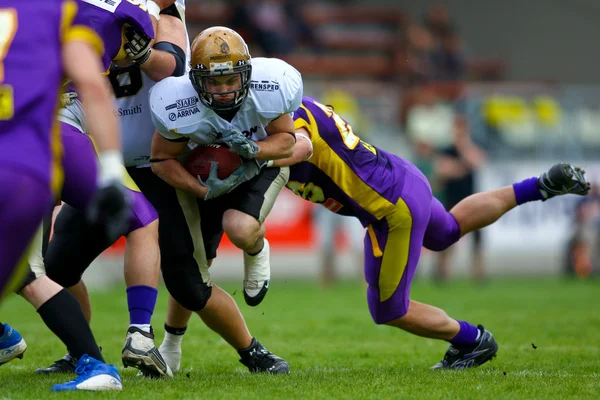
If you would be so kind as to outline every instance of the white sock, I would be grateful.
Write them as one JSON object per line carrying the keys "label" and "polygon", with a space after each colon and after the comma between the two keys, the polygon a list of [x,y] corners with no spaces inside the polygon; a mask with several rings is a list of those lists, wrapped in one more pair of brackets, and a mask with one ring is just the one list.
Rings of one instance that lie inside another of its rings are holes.
{"label": "white sock", "polygon": [[244,280],[255,281],[264,281],[270,279],[270,247],[267,239],[264,239],[264,243],[263,247],[259,253],[255,255],[250,255],[244,251]]}
{"label": "white sock", "polygon": [[151,329],[150,331],[151,325],[149,324],[130,324],[130,327],[136,327],[145,332],[150,333]]}
{"label": "white sock", "polygon": [[165,334],[161,347],[164,347],[172,349],[178,349],[181,347],[181,343],[184,335],[178,335],[172,334],[168,332],[165,332]]}

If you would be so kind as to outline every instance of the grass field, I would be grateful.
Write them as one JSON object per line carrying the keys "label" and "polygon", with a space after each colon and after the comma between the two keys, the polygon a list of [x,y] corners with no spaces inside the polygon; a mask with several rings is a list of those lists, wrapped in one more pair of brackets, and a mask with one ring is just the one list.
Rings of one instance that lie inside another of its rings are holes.
{"label": "grass field", "polygon": [[[252,333],[272,351],[286,359],[293,371],[289,376],[250,375],[237,360],[237,354],[215,334],[204,327],[196,316],[191,323],[183,343],[182,371],[172,380],[149,381],[135,376],[136,370],[119,368],[125,385],[122,393],[50,393],[51,384],[68,380],[69,376],[37,377],[32,371],[37,367],[47,365],[64,354],[64,347],[45,327],[34,310],[20,298],[12,297],[2,305],[2,320],[11,324],[23,334],[29,345],[25,358],[0,367],[0,399],[78,398],[82,397],[134,399],[293,398],[426,398],[533,399],[600,398],[600,282],[532,280],[495,281],[480,287],[462,281],[441,287],[424,282],[415,282],[412,293],[414,299],[443,307],[452,316],[485,325],[497,338],[500,348],[497,358],[479,369],[459,372],[429,370],[430,366],[441,359],[447,347],[444,342],[418,338],[392,328],[374,325],[370,320],[361,284],[348,282],[325,292],[312,283],[274,281],[264,304],[254,309],[245,305],[237,283],[223,285],[238,301]],[[91,294],[94,307],[93,329],[107,361],[120,365],[120,353],[128,320],[124,287]],[[154,320],[157,333],[157,345],[162,340],[167,291],[162,290]]]}

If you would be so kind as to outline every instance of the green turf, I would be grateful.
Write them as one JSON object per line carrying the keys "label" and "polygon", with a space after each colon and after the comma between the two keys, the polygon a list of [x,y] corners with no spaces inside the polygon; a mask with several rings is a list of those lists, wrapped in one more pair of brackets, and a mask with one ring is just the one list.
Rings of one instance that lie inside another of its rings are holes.
{"label": "green turf", "polygon": [[[288,361],[293,369],[289,376],[251,376],[237,360],[237,355],[223,340],[203,326],[198,317],[194,318],[184,339],[182,370],[174,380],[149,381],[135,376],[136,369],[121,369],[125,389],[120,393],[49,393],[51,384],[67,380],[68,376],[41,377],[33,374],[34,368],[48,364],[65,353],[63,346],[45,327],[34,310],[20,298],[11,298],[2,305],[2,319],[17,328],[27,340],[29,346],[25,358],[0,367],[0,399],[76,398],[81,397],[134,399],[293,398],[445,398],[449,399],[466,398],[491,399],[600,398],[600,285],[596,282],[584,282],[530,279],[492,282],[483,286],[460,282],[441,287],[423,282],[414,283],[413,299],[442,307],[452,316],[484,325],[494,333],[501,347],[497,358],[479,369],[460,372],[430,371],[429,367],[441,358],[446,349],[444,342],[418,338],[389,327],[376,326],[371,322],[364,296],[364,289],[359,283],[345,283],[325,292],[313,284],[275,280],[264,303],[256,309],[241,305],[251,332],[271,350]],[[124,290],[120,287],[109,291],[93,293],[93,329],[108,361],[118,365],[128,319]],[[154,321],[157,332],[157,345],[162,340],[166,298],[163,288]],[[244,299],[234,283],[225,286],[241,304]]]}

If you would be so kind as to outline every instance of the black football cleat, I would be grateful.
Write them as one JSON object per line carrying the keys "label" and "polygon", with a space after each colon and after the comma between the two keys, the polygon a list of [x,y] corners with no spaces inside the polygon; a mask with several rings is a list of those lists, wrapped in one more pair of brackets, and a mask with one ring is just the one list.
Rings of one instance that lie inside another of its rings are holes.
{"label": "black football cleat", "polygon": [[587,195],[590,189],[590,183],[586,181],[583,169],[568,164],[560,163],[553,166],[539,177],[537,181],[537,186],[547,199],[557,196],[566,194]]}
{"label": "black football cleat", "polygon": [[66,373],[74,373],[78,362],[78,359],[70,355],[68,352],[64,357],[56,361],[52,364],[45,368],[39,368],[35,370],[35,374],[43,374]]}
{"label": "black football cleat", "polygon": [[431,368],[434,369],[452,369],[459,370],[467,368],[474,368],[480,366],[495,357],[498,350],[498,345],[491,332],[484,329],[483,325],[478,325],[481,334],[479,339],[473,345],[467,346],[462,346],[450,345],[442,360]]}
{"label": "black football cleat", "polygon": [[240,354],[240,362],[248,368],[250,372],[255,373],[286,374],[290,372],[290,368],[287,362],[269,351],[259,342],[253,337],[251,346],[247,349],[242,350],[237,352]]}

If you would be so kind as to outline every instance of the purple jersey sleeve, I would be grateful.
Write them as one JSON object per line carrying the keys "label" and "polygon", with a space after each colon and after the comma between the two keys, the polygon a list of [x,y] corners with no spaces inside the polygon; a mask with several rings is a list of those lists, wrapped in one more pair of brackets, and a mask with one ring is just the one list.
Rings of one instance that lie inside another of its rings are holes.
{"label": "purple jersey sleeve", "polygon": [[122,1],[116,9],[115,14],[124,24],[128,24],[138,31],[142,32],[151,38],[155,38],[155,33],[153,28],[152,21],[145,4],[138,0],[132,0],[130,1]]}

